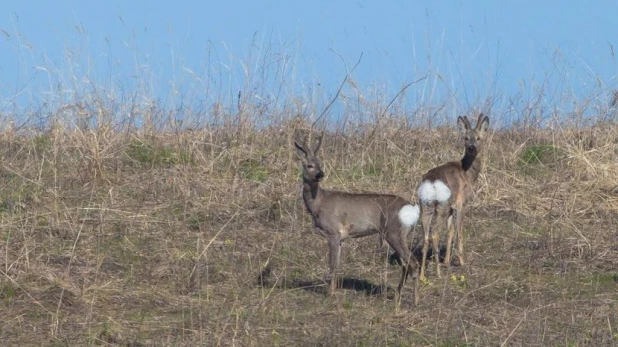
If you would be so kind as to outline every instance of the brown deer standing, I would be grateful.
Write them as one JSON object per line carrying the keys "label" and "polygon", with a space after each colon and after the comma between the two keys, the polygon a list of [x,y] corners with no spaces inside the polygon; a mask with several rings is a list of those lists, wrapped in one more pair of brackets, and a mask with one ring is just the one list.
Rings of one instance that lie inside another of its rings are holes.
{"label": "brown deer standing", "polygon": [[[465,153],[462,159],[444,164],[429,170],[423,177],[418,190],[418,195],[421,208],[421,220],[424,232],[424,239],[420,272],[420,279],[425,279],[425,266],[430,234],[431,232],[433,247],[433,255],[436,266],[436,275],[440,277],[439,245],[440,233],[445,225],[448,230],[444,263],[449,267],[451,260],[451,251],[454,234],[457,238],[457,260],[454,265],[464,265],[463,252],[464,241],[463,230],[463,220],[466,204],[473,198],[473,186],[479,175],[481,168],[481,163],[478,156],[481,151],[480,144],[489,126],[489,118],[481,113],[473,129],[467,117],[458,117],[457,123],[465,142]],[[435,224],[433,228],[431,224],[435,214]],[[453,226],[453,216],[455,216],[455,222]]]}
{"label": "brown deer standing", "polygon": [[303,190],[302,194],[306,208],[313,218],[314,224],[323,236],[327,238],[330,282],[330,293],[333,294],[337,286],[336,277],[336,270],[340,260],[341,246],[342,241],[347,238],[357,238],[380,233],[381,239],[385,239],[393,250],[398,261],[402,266],[402,274],[397,290],[396,301],[399,305],[401,292],[409,273],[414,277],[414,304],[418,305],[418,264],[407,247],[406,236],[419,219],[419,207],[396,195],[384,194],[365,194],[326,190],[319,188],[319,182],[325,177],[317,153],[321,145],[322,135],[320,137],[314,151],[310,151],[306,145],[295,141],[295,146],[303,154]]}

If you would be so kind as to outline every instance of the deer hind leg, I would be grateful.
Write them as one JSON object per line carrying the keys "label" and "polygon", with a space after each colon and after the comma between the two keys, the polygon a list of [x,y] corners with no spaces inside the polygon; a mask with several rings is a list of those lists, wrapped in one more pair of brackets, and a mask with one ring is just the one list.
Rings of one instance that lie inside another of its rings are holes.
{"label": "deer hind leg", "polygon": [[440,247],[439,249],[440,234],[446,226],[447,221],[448,217],[449,207],[444,205],[439,205],[436,209],[437,214],[435,227],[433,231],[432,237],[433,247],[433,253],[434,261],[436,268],[436,275],[439,279],[441,277],[440,268]]}
{"label": "deer hind leg", "polygon": [[435,207],[427,205],[422,205],[421,222],[423,227],[424,235],[423,241],[421,262],[420,271],[420,280],[426,280],[425,274],[426,262],[429,244],[429,238],[431,230],[431,225],[433,218]]}
{"label": "deer hind leg", "polygon": [[463,221],[464,213],[464,207],[462,206],[457,210],[456,219],[456,227],[455,225],[457,240],[457,261],[454,265],[464,265],[464,259],[463,255],[464,249]]}
{"label": "deer hind leg", "polygon": [[447,221],[447,227],[448,231],[446,245],[446,252],[444,260],[444,264],[448,267],[451,263],[452,246],[453,240],[455,233],[455,227],[453,221],[453,211],[451,208]]}
{"label": "deer hind leg", "polygon": [[402,274],[398,285],[396,297],[396,305],[399,306],[401,301],[401,293],[406,281],[408,276],[412,273],[413,279],[413,292],[414,306],[418,306],[419,302],[419,289],[418,291],[419,283],[418,268],[418,264],[414,259],[414,264],[416,264],[416,268],[412,266],[412,262],[408,263],[404,263],[402,267]]}
{"label": "deer hind leg", "polygon": [[337,285],[336,270],[338,266],[340,261],[341,249],[341,235],[338,233],[328,235],[328,258],[329,262],[330,290],[331,296],[336,291]]}
{"label": "deer hind leg", "polygon": [[402,274],[397,288],[396,299],[396,305],[400,305],[401,293],[407,279],[408,275],[412,274],[414,281],[414,304],[418,306],[418,264],[416,260],[412,258],[412,255],[407,246],[406,238],[409,228],[402,228],[399,230],[392,230],[386,234],[386,239],[390,247],[394,249],[402,266]]}

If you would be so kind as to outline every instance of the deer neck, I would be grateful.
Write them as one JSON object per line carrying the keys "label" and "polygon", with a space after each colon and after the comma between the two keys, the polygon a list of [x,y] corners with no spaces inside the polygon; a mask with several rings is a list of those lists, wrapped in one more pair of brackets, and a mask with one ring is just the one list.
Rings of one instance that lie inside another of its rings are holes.
{"label": "deer neck", "polygon": [[317,204],[321,196],[321,190],[319,187],[319,183],[315,182],[303,181],[303,199],[308,210],[312,215],[315,215],[317,208]]}
{"label": "deer neck", "polygon": [[473,155],[466,153],[461,160],[461,164],[465,174],[469,181],[470,182],[475,182],[480,174],[481,168],[481,162],[477,158],[478,155]]}

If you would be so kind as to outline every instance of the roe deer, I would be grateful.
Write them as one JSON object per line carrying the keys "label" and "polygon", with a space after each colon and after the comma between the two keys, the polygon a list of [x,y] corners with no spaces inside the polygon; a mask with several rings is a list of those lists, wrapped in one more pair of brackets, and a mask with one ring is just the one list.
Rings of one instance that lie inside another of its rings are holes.
{"label": "roe deer", "polygon": [[401,291],[409,273],[414,277],[414,304],[418,305],[418,263],[409,250],[406,241],[406,236],[415,225],[418,220],[420,212],[419,207],[398,196],[389,194],[353,193],[320,189],[319,182],[324,178],[324,173],[321,168],[321,160],[316,156],[321,144],[322,136],[320,136],[314,151],[310,151],[304,143],[295,142],[295,146],[303,155],[303,190],[302,194],[306,208],[313,218],[314,225],[319,231],[321,235],[327,238],[330,282],[330,293],[333,294],[337,286],[335,273],[340,260],[341,244],[345,238],[357,238],[380,233],[380,238],[385,240],[395,252],[395,256],[402,267],[402,275],[397,289],[396,302],[399,303]]}
{"label": "roe deer", "polygon": [[[461,160],[446,163],[430,170],[422,177],[422,181],[418,189],[418,195],[421,208],[421,220],[424,232],[420,273],[420,279],[425,280],[425,268],[430,232],[432,235],[433,255],[436,266],[436,275],[440,277],[439,245],[440,233],[445,223],[448,230],[444,263],[449,267],[451,260],[451,250],[454,233],[457,237],[457,262],[453,265],[463,265],[463,247],[464,243],[463,230],[463,220],[466,204],[473,198],[473,186],[479,175],[481,168],[481,164],[478,156],[481,150],[480,144],[489,126],[489,118],[481,113],[473,129],[467,117],[458,117],[457,124],[465,142],[465,154]],[[434,215],[436,215],[434,229],[431,225]],[[455,216],[455,222],[453,227],[453,216]]]}

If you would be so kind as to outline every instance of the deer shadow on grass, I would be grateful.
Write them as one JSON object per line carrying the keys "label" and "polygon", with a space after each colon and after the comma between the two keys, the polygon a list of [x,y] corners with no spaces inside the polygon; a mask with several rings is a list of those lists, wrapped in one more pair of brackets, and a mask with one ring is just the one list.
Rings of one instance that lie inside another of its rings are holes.
{"label": "deer shadow on grass", "polygon": [[[422,246],[418,245],[420,246],[417,246],[411,250],[412,256],[416,258],[418,262],[419,266],[420,266],[422,258]],[[446,254],[446,246],[441,244],[438,248],[439,250],[438,254],[440,262],[442,262],[443,264]],[[434,256],[433,248],[432,248],[428,250],[427,257],[429,259],[433,258]],[[389,255],[389,262],[397,264],[397,260],[393,255]],[[395,259],[390,259],[393,258]]]}
{"label": "deer shadow on grass", "polygon": [[[298,278],[292,278],[282,277],[275,279],[273,266],[270,263],[256,278],[256,285],[262,287],[284,289],[300,289],[317,294],[329,296],[329,281],[325,279],[309,280]],[[381,284],[377,284],[366,280],[353,277],[344,277],[337,277],[337,289],[345,289],[363,293],[367,296],[381,296],[386,294],[388,299],[393,299],[396,293],[395,289],[387,285],[386,288]],[[401,262],[396,253],[391,253],[388,257],[389,264],[395,266],[400,266]],[[422,252],[421,247],[416,247],[411,250],[412,256],[420,263]],[[443,260],[446,252],[446,248],[441,246],[439,256],[441,261]],[[428,255],[429,258],[434,257],[430,248]]]}
{"label": "deer shadow on grass", "polygon": [[[367,296],[379,296],[383,295],[385,290],[388,295],[394,295],[394,288],[384,288],[382,285],[376,284],[366,280],[352,277],[337,277],[337,285],[336,289],[347,289],[363,293]],[[284,284],[286,288],[290,289],[295,288],[302,289],[314,293],[327,296],[329,295],[329,282],[325,280],[312,280],[294,279]]]}
{"label": "deer shadow on grass", "polygon": [[[321,295],[328,296],[330,291],[329,280],[324,279],[310,280],[299,278],[293,278],[281,277],[277,278],[273,275],[274,270],[271,266],[267,266],[257,277],[255,282],[257,286],[266,288],[291,289],[299,289]],[[380,296],[384,294],[385,287],[380,284],[376,284],[366,280],[357,278],[356,277],[337,277],[337,289],[345,289],[352,290],[363,293],[367,296]],[[395,289],[389,287],[385,289],[388,297],[395,296]]]}

